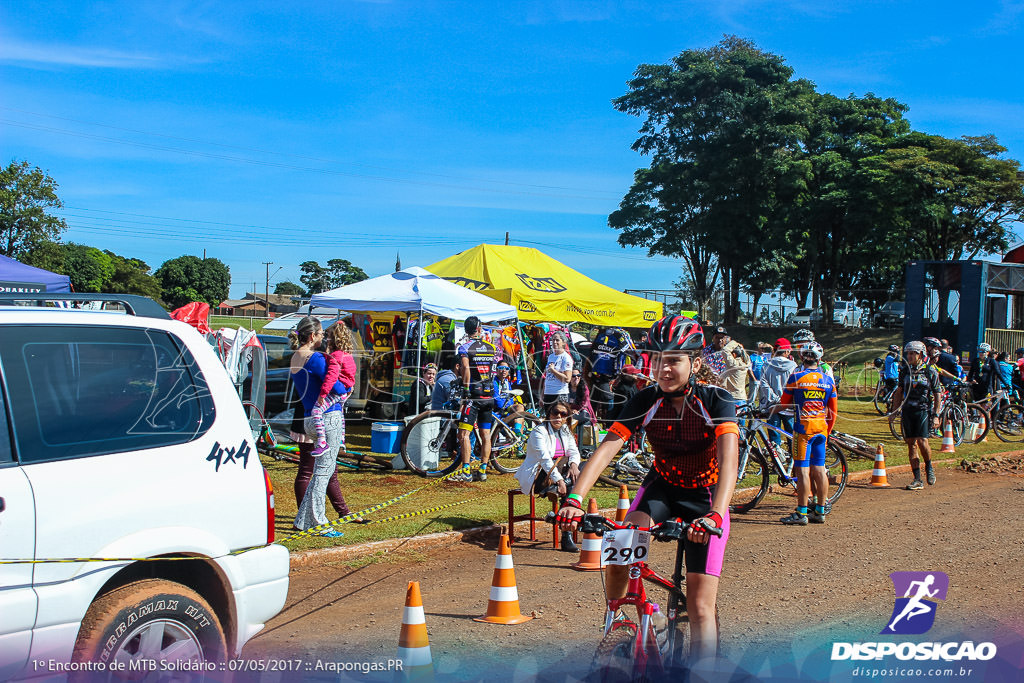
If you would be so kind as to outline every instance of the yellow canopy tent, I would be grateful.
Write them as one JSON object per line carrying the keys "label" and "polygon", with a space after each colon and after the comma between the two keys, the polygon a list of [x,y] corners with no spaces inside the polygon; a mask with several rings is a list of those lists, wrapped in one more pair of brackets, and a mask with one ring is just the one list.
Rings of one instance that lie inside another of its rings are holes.
{"label": "yellow canopy tent", "polygon": [[520,320],[539,322],[574,321],[623,327],[647,327],[663,315],[663,303],[628,295],[596,282],[536,249],[516,246],[500,246],[483,244],[428,266],[427,270],[443,278],[516,307]]}

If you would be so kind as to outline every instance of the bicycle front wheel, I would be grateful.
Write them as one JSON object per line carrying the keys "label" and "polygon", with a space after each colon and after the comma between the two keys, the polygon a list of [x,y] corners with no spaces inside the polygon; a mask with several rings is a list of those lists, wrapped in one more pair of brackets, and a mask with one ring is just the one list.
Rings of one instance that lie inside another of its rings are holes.
{"label": "bicycle front wheel", "polygon": [[991,428],[992,422],[991,418],[987,410],[978,404],[967,404],[967,412],[968,422],[974,426],[973,436],[970,432],[966,436],[972,443],[977,444],[984,440]]}
{"label": "bicycle front wheel", "polygon": [[873,398],[873,402],[875,409],[879,415],[887,415],[889,407],[885,399],[886,399],[887,395],[884,382],[879,382],[876,388]]}
{"label": "bicycle front wheel", "polygon": [[597,674],[596,679],[602,683],[617,683],[636,680],[641,672],[635,671],[636,661],[635,657],[636,635],[636,625],[628,624],[610,630],[601,640],[595,653],[592,664],[592,671]]}
{"label": "bicycle front wheel", "polygon": [[426,411],[412,419],[404,428],[401,439],[400,451],[407,468],[423,477],[436,477],[445,475],[455,470],[461,462],[457,432],[457,422],[449,411]]}
{"label": "bicycle front wheel", "polygon": [[993,427],[998,438],[1006,442],[1017,442],[1024,441],[1024,407],[1018,404],[1011,403],[1005,405],[997,411],[993,417]]}
{"label": "bicycle front wheel", "polygon": [[842,449],[834,444],[829,444],[826,453],[825,467],[829,486],[829,491],[828,502],[834,504],[842,494],[845,489],[848,477],[848,473],[846,457]]}
{"label": "bicycle front wheel", "polygon": [[900,440],[901,442],[904,441],[902,425],[902,419],[900,414],[890,414],[889,427],[892,434],[895,438]]}
{"label": "bicycle front wheel", "polygon": [[749,452],[746,468],[746,476],[736,486],[730,504],[730,511],[737,513],[747,513],[757,505],[765,496],[769,490],[771,468],[759,450],[752,448]]}

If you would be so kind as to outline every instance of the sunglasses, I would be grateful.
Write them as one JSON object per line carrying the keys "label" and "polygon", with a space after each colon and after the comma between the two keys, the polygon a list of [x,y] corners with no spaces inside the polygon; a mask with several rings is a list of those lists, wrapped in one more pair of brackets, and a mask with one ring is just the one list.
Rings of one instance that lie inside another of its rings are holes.
{"label": "sunglasses", "polygon": [[554,417],[563,418],[567,418],[570,413],[563,411],[553,411],[548,414],[549,418],[556,418]]}

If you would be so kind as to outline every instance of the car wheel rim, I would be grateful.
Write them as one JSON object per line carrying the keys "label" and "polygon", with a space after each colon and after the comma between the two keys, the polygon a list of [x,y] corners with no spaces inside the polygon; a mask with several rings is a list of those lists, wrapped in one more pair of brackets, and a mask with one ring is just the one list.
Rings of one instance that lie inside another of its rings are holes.
{"label": "car wheel rim", "polygon": [[[129,633],[115,654],[115,661],[126,664],[126,670],[132,670],[128,663],[141,661],[182,662],[204,662],[203,648],[195,634],[179,622],[171,620],[157,620],[141,625]],[[187,673],[186,669],[181,670]]]}

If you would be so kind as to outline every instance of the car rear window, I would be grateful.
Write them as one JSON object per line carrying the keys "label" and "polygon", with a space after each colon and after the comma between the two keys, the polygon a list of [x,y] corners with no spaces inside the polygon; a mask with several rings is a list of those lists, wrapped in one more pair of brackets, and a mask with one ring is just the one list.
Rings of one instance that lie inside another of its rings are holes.
{"label": "car rear window", "polygon": [[5,329],[0,346],[0,358],[10,394],[19,397],[11,402],[19,459],[23,462],[58,460],[188,443],[206,432],[214,420],[214,409],[208,386],[194,358],[183,344],[165,331],[141,328],[32,325]]}

